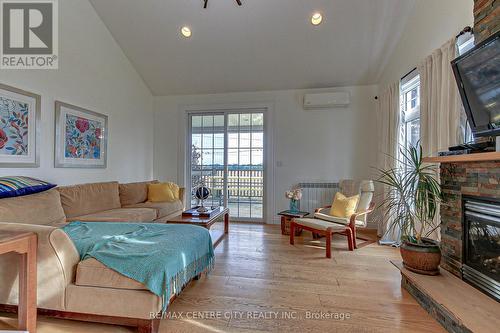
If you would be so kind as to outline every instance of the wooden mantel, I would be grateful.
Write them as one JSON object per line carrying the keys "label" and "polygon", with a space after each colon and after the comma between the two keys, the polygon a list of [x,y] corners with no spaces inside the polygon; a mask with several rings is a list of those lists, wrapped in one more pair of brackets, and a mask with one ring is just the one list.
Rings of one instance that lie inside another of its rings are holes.
{"label": "wooden mantel", "polygon": [[500,152],[489,152],[485,153],[479,153],[459,155],[444,156],[434,157],[423,157],[423,161],[427,163],[453,163],[468,162],[472,162],[491,161],[500,160]]}

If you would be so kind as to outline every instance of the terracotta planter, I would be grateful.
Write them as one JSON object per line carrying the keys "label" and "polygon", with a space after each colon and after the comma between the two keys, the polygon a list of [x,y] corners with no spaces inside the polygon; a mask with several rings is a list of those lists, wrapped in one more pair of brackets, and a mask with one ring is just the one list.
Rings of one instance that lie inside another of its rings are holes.
{"label": "terracotta planter", "polygon": [[424,238],[422,244],[415,244],[404,241],[400,248],[400,252],[403,260],[404,267],[412,271],[420,274],[433,275],[439,274],[438,266],[439,266],[441,258],[441,254],[439,246],[437,242],[433,240]]}

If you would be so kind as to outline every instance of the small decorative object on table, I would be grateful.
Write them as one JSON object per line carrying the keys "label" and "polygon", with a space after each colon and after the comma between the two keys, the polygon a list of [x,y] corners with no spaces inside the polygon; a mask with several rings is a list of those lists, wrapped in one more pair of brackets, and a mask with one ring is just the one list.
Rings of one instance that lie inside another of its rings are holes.
{"label": "small decorative object on table", "polygon": [[[293,212],[290,210],[286,210],[279,213],[277,214],[281,216],[281,229],[282,235],[289,235],[290,233],[290,222],[291,222],[293,218],[302,218],[310,214],[307,212],[299,211]],[[295,230],[295,234],[296,236],[300,236],[302,232],[301,228],[296,228]]]}
{"label": "small decorative object on table", "polygon": [[203,207],[206,211],[202,212],[197,211],[203,206],[195,206],[182,212],[182,216],[200,217],[209,218],[211,217],[219,211],[220,206],[214,207]]}
{"label": "small decorative object on table", "polygon": [[195,188],[194,196],[199,200],[200,200],[200,205],[197,209],[198,213],[207,213],[208,209],[204,206],[204,200],[205,200],[209,197],[211,192],[210,189],[203,184],[202,184]]}
{"label": "small decorative object on table", "polygon": [[285,192],[285,197],[289,199],[290,199],[290,211],[293,213],[299,212],[299,202],[302,197],[302,189],[298,188]]}

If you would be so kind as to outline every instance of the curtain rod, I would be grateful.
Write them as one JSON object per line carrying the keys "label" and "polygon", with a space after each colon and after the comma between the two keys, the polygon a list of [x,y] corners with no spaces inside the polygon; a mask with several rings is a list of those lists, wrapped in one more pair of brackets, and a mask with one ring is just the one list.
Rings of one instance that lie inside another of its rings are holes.
{"label": "curtain rod", "polygon": [[[468,26],[467,26],[455,37],[458,38],[463,35],[467,33],[472,33],[474,32],[472,27]],[[417,67],[416,67],[412,69],[402,77],[401,78],[400,80],[403,80],[410,75],[416,70],[417,70]],[[378,96],[375,96],[375,99],[378,99]]]}
{"label": "curtain rod", "polygon": [[410,75],[415,71],[417,70],[417,67],[415,67],[407,73],[402,77],[401,78],[400,80],[403,80]]}
{"label": "curtain rod", "polygon": [[[415,67],[401,78],[400,81],[405,79],[405,78],[411,74],[418,69],[416,68],[418,67]],[[378,96],[375,96],[374,99],[377,100],[378,100]]]}

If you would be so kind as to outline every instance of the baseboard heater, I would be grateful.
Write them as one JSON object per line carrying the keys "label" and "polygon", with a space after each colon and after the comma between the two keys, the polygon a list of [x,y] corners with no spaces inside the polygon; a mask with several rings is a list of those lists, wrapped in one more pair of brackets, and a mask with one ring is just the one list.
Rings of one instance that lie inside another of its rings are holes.
{"label": "baseboard heater", "polygon": [[335,193],[339,191],[339,182],[303,182],[296,185],[303,190],[302,194],[303,194],[302,198],[300,202],[300,208],[302,211],[306,211],[312,214],[316,208],[323,207],[331,204],[333,200]]}

